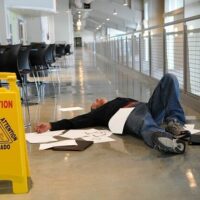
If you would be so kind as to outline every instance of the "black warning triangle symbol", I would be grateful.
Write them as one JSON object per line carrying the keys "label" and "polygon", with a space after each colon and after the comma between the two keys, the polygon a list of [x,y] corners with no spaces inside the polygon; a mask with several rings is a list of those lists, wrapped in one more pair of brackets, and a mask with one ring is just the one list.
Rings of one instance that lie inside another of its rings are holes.
{"label": "black warning triangle symbol", "polygon": [[0,120],[0,144],[6,144],[14,142],[11,140],[13,139],[11,139],[9,134],[2,124]]}

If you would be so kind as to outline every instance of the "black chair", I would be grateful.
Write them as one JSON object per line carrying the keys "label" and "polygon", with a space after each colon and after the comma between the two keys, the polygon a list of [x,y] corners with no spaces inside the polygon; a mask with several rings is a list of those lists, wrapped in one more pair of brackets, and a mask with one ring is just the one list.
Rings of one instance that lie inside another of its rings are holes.
{"label": "black chair", "polygon": [[48,76],[48,66],[46,61],[46,57],[45,57],[47,49],[48,49],[48,45],[44,44],[45,43],[37,44],[33,43],[35,44],[31,45],[32,48],[30,52],[30,62],[31,66],[32,74],[37,77],[43,77]]}
{"label": "black chair", "polygon": [[54,71],[52,70],[56,71],[58,81],[60,84],[60,79],[59,75],[58,70],[60,70],[60,65],[51,65],[54,64],[56,61],[56,57],[55,59],[56,55],[56,50],[55,52],[56,48],[56,45],[54,44],[50,44],[46,52],[46,62],[48,65],[50,72]]}
{"label": "black chair", "polygon": [[[39,91],[38,87],[37,82],[35,79],[34,82],[31,82],[26,79],[28,79],[27,77],[29,73],[30,75],[31,71],[29,58],[30,52],[32,47],[29,45],[25,45],[21,46],[21,47],[19,51],[18,58],[18,69],[22,79],[22,81],[26,89],[27,92],[27,86],[31,84],[31,85],[34,84],[36,88],[38,96],[39,96]],[[28,92],[27,95],[28,97]]]}
{"label": "black chair", "polygon": [[25,76],[31,72],[30,65],[29,57],[30,53],[32,47],[29,45],[25,46],[24,44],[23,46],[21,46],[19,51],[18,58],[18,68],[21,75],[21,76]]}
{"label": "black chair", "polygon": [[7,47],[9,46],[7,45],[0,45],[0,55],[2,55]]}
{"label": "black chair", "polygon": [[22,79],[18,69],[18,56],[19,50],[21,46],[22,45],[18,44],[16,45],[10,45],[4,46],[2,53],[0,55],[0,71],[3,72],[12,72],[16,73],[17,78],[21,83]]}
{"label": "black chair", "polygon": [[[16,44],[18,45],[9,45],[5,46],[5,48],[3,52],[0,56],[0,72],[10,72],[15,73],[17,78],[17,82],[18,86],[22,88],[22,91],[24,95],[25,99],[25,104],[27,109],[28,115],[28,124],[24,126],[30,126],[30,116],[29,107],[27,99],[27,95],[24,84],[23,83],[23,79],[20,73],[19,67],[18,66],[19,62],[18,61],[18,57],[21,46],[21,44]],[[7,84],[5,83],[4,83],[5,85]]]}
{"label": "black chair", "polygon": [[55,58],[55,48],[56,48],[55,44],[49,44],[49,45],[45,53],[45,60],[48,66],[51,67],[53,66],[51,66],[54,62],[55,64],[56,59]]}
{"label": "black chair", "polygon": [[68,43],[65,47],[65,54],[68,55],[72,54],[71,50],[70,52],[71,47],[70,43],[69,45]]}
{"label": "black chair", "polygon": [[56,47],[56,57],[61,58],[63,56],[65,56],[65,44],[57,44]]}
{"label": "black chair", "polygon": [[30,61],[32,67],[33,66],[34,66],[38,68],[38,69],[40,68],[44,68],[45,64],[46,66],[45,59],[45,51],[46,51],[48,47],[49,46],[44,43],[31,43]]}
{"label": "black chair", "polygon": [[46,47],[46,43],[44,42],[31,42],[31,44],[29,44],[33,47],[31,48],[37,48],[40,47],[38,48],[42,47]]}

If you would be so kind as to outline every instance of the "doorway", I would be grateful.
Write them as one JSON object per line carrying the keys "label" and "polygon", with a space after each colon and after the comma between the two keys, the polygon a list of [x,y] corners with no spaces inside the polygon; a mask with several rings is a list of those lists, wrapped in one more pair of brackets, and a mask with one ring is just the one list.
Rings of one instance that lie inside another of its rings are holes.
{"label": "doorway", "polygon": [[75,47],[82,47],[82,38],[80,37],[75,37],[74,39]]}

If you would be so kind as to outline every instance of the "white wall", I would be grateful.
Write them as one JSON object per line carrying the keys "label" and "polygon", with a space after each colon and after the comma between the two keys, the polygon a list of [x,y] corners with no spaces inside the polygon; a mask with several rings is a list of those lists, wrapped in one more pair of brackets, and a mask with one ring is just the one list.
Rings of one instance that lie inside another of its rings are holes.
{"label": "white wall", "polygon": [[55,41],[58,42],[65,42],[71,44],[75,43],[74,42],[73,25],[73,21],[71,11],[69,10],[68,3],[70,3],[66,0],[57,0],[57,12],[59,13],[54,16],[55,35]]}
{"label": "white wall", "polygon": [[[25,24],[26,24],[26,21],[24,17],[11,11],[7,10],[8,21],[7,21],[9,29],[8,32],[8,36],[9,35],[9,33],[12,38],[12,43],[15,44],[19,44],[21,42],[19,36],[19,20]],[[24,38],[25,40],[27,39],[25,38]],[[11,32],[11,31],[12,31],[12,35]],[[9,30],[11,29],[13,30]]]}
{"label": "white wall", "polygon": [[5,44],[7,43],[6,37],[7,39],[6,31],[7,33],[6,28],[7,30],[6,23],[6,16],[5,9],[4,0],[0,0],[0,27],[1,25],[0,32],[0,43]]}
{"label": "white wall", "polygon": [[41,42],[42,40],[42,32],[41,21],[41,17],[28,17],[27,20],[27,39],[28,43],[33,42]]}
{"label": "white wall", "polygon": [[54,20],[54,16],[52,15],[53,16],[48,16],[49,26],[49,31],[50,43],[55,43],[55,27]]}
{"label": "white wall", "polygon": [[30,0],[32,1],[28,0],[6,0],[6,5],[7,7],[24,8],[34,9],[43,10],[56,11],[56,0]]}

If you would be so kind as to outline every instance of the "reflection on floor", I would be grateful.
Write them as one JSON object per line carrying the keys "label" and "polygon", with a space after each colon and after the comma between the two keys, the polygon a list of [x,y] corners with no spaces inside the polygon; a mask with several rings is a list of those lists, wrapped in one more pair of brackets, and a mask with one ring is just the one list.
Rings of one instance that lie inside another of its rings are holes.
{"label": "reflection on floor", "polygon": [[[140,139],[127,135],[125,136],[111,136],[116,140],[115,142],[96,144],[84,151],[80,152],[75,152],[69,151],[61,152],[49,150],[39,151],[37,145],[32,145],[28,144],[28,148],[31,172],[32,184],[32,188],[28,194],[20,195],[6,194],[10,192],[10,185],[0,182],[0,193],[5,193],[0,195],[0,200],[9,200],[17,199],[28,200],[63,200],[67,199],[72,200],[119,200],[123,199],[128,200],[174,199],[193,199],[191,200],[199,199],[200,193],[199,187],[200,183],[200,168],[199,164],[200,160],[200,146],[188,146],[185,154],[176,156],[163,155],[158,152],[147,147]],[[86,112],[90,110],[90,104],[96,97],[101,96],[111,99],[120,94],[124,94],[125,90],[127,95],[140,100],[146,101],[153,89],[135,80],[131,80],[118,73],[120,83],[128,81],[130,88],[124,88],[121,83],[119,88],[115,88],[107,78],[109,74],[105,75],[102,71],[103,62],[95,59],[92,53],[83,49],[77,49],[74,55],[69,56],[59,72],[60,76],[60,84],[56,83],[57,79],[55,72],[51,72],[54,76],[55,84],[50,80],[45,80],[43,91],[43,96],[40,103],[30,107],[32,126],[39,121],[52,121],[64,118],[69,118]],[[199,118],[199,114],[194,112],[185,106],[187,117],[192,121],[197,122]],[[58,110],[62,107],[73,107],[75,106],[83,107],[84,109],[79,111],[65,112]],[[109,69],[107,73],[112,73]]]}

